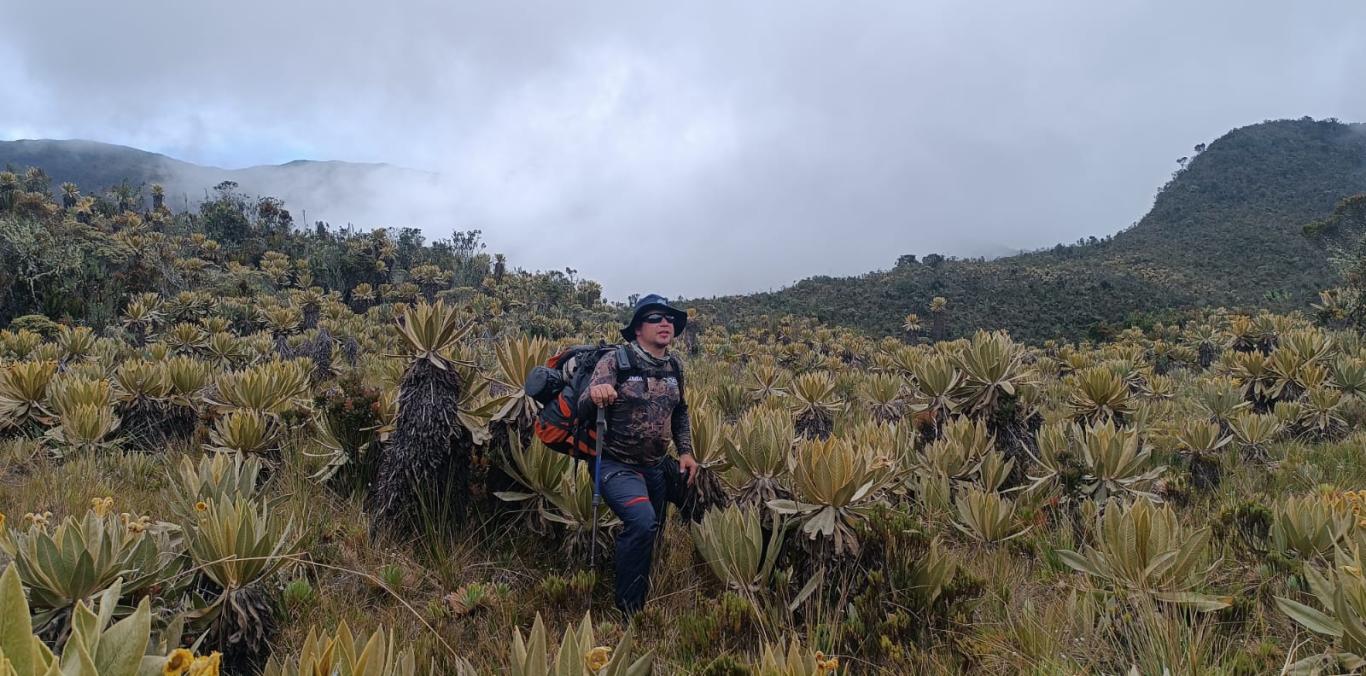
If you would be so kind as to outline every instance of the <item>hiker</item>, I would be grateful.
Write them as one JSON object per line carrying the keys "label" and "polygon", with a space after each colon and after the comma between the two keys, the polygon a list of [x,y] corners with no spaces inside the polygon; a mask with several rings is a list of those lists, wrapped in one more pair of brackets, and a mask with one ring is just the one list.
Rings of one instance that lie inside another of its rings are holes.
{"label": "hiker", "polygon": [[621,330],[634,368],[641,375],[631,375],[618,385],[618,361],[612,353],[599,358],[586,391],[580,395],[579,407],[586,407],[589,402],[607,411],[607,433],[600,462],[601,492],[606,503],[625,525],[616,543],[616,606],[628,616],[642,609],[648,592],[653,547],[663,524],[667,486],[674,463],[665,460],[671,438],[678,452],[677,472],[691,484],[699,467],[692,456],[692,440],[687,408],[683,396],[680,363],[668,353],[672,340],[686,329],[687,314],[669,305],[665,298],[651,293],[637,301],[631,321]]}

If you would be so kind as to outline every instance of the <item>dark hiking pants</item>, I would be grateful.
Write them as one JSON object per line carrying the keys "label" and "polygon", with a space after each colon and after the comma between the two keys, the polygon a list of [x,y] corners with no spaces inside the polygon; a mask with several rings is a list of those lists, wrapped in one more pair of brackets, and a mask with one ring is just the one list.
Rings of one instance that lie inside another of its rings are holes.
{"label": "dark hiking pants", "polygon": [[648,466],[627,465],[604,457],[601,461],[601,491],[604,501],[622,522],[624,527],[616,542],[615,563],[616,570],[615,597],[617,607],[628,615],[638,612],[643,606],[649,590],[649,580],[654,545],[661,529],[666,497],[665,463]]}

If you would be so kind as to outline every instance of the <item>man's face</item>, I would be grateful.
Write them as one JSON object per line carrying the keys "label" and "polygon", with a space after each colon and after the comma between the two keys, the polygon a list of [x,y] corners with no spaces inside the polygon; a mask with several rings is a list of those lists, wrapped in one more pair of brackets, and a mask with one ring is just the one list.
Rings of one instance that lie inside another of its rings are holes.
{"label": "man's face", "polygon": [[639,341],[660,346],[668,346],[675,334],[674,327],[671,319],[667,314],[660,312],[649,312],[641,321],[636,330],[636,335]]}

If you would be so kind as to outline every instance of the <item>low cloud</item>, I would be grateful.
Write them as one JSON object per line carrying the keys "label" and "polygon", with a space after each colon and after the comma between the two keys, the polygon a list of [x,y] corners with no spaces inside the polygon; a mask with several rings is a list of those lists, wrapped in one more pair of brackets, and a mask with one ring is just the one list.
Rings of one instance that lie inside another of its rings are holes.
{"label": "low cloud", "polygon": [[490,247],[526,268],[576,268],[618,298],[644,289],[693,296],[774,288],[813,274],[854,274],[889,265],[902,253],[973,253],[1037,246],[1115,231],[1141,216],[1178,157],[1232,127],[1278,117],[1366,118],[1366,92],[1358,77],[1366,52],[1358,33],[1366,6],[1345,0],[1311,10],[1274,2],[1148,3],[912,3],[700,2],[664,7],[642,3],[244,2],[211,4],[164,0],[106,3],[26,2],[7,9],[0,33],[0,137],[88,138],[140,147],[198,163],[235,168],[304,158],[383,162],[433,173],[432,181],[384,171],[342,196],[329,185],[279,185],[296,214],[365,226],[417,225],[434,238],[481,228]]}

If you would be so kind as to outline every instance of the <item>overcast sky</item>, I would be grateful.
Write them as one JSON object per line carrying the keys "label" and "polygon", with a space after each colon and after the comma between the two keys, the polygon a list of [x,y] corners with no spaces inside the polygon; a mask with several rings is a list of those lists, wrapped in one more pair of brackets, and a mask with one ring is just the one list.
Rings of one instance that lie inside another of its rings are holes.
{"label": "overcast sky", "polygon": [[[854,274],[891,266],[900,253],[978,253],[1003,247],[1032,248],[1116,231],[1141,217],[1181,156],[1238,125],[1305,115],[1366,122],[1366,2],[1171,1],[893,2],[549,2],[169,0],[67,1],[7,2],[0,25],[0,138],[85,138],[130,145],[199,163],[236,167],[307,158],[386,162],[441,172],[441,190],[389,191],[415,204],[429,236],[480,227],[491,250],[506,252],[514,265],[532,268],[574,267],[619,299],[635,291],[690,295],[767,290],[816,274]],[[596,249],[571,244],[584,237],[602,240]],[[316,215],[328,205],[295,204]]]}

